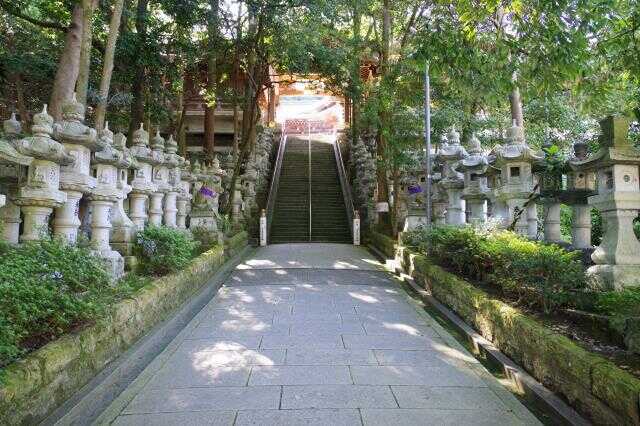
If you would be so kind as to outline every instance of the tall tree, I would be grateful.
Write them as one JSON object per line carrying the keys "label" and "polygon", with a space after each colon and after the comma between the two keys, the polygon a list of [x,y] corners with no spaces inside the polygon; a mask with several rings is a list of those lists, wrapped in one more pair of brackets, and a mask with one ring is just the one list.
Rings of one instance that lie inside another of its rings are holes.
{"label": "tall tree", "polygon": [[103,61],[103,65],[98,96],[98,102],[95,111],[95,128],[102,129],[104,125],[110,86],[114,65],[115,50],[118,37],[120,24],[123,11],[124,0],[115,0],[109,26],[109,34],[107,40]]}
{"label": "tall tree", "polygon": [[217,70],[218,48],[218,40],[220,31],[219,18],[219,0],[209,0],[209,10],[207,14],[207,76],[206,83],[204,127],[204,148],[208,157],[212,158],[214,154],[215,138],[215,114],[217,99],[217,83],[218,75]]}
{"label": "tall tree", "polygon": [[142,51],[147,48],[147,30],[148,0],[138,0],[136,11],[136,16],[135,25],[137,34],[136,43],[136,47],[139,53],[135,58],[133,83],[131,88],[133,99],[131,106],[131,116],[129,126],[129,142],[131,142],[131,136],[134,132],[144,120],[145,112],[145,95],[144,91],[145,77],[145,64]]}

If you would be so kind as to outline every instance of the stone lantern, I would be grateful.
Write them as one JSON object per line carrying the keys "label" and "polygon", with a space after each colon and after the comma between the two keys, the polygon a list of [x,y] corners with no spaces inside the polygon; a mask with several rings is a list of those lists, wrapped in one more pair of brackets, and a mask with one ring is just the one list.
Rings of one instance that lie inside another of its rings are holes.
{"label": "stone lantern", "polygon": [[16,205],[21,207],[24,218],[23,232],[20,240],[24,242],[41,240],[48,232],[48,220],[54,208],[60,207],[67,199],[67,194],[59,190],[60,184],[60,166],[72,165],[77,158],[65,152],[64,146],[50,137],[53,132],[53,118],[46,112],[46,104],[43,111],[33,117],[32,136],[16,141],[16,150],[22,154],[34,158],[29,166],[27,183],[18,189],[15,201]]}
{"label": "stone lantern", "polygon": [[509,225],[516,215],[518,216],[515,226],[515,232],[525,235],[531,235],[528,220],[532,218],[533,213],[528,212],[529,209],[524,207],[525,203],[533,193],[534,185],[532,170],[532,164],[541,159],[526,143],[523,128],[518,126],[514,123],[507,131],[506,144],[495,148],[495,164],[500,170],[499,180],[496,180],[495,194],[497,201],[502,202],[506,205],[505,214],[505,226]]}
{"label": "stone lantern", "polygon": [[242,213],[244,202],[242,196],[242,186],[239,178],[238,180],[237,178],[234,189],[232,193],[232,219],[234,223],[239,223],[242,218]]}
{"label": "stone lantern", "polygon": [[140,128],[133,132],[133,145],[129,150],[139,164],[139,168],[135,172],[131,184],[132,189],[129,198],[129,214],[131,219],[139,231],[143,230],[148,219],[147,213],[148,209],[150,195],[157,191],[157,186],[153,181],[153,167],[159,160],[152,152],[149,147],[149,133],[143,129],[143,123],[140,123]]}
{"label": "stone lantern", "polygon": [[462,159],[458,166],[457,170],[463,171],[464,177],[464,189],[461,197],[467,204],[469,211],[469,222],[477,224],[486,222],[487,218],[487,195],[489,191],[486,174],[489,164],[487,156],[483,153],[480,142],[474,134],[470,140],[469,145],[468,156]]}
{"label": "stone lantern", "polygon": [[112,226],[111,219],[115,205],[121,195],[121,191],[118,187],[118,168],[124,167],[126,163],[123,152],[116,149],[113,145],[113,134],[106,124],[104,129],[100,132],[100,140],[105,148],[93,154],[92,168],[97,180],[97,184],[89,196],[92,211],[91,218],[91,248],[99,257],[103,259],[111,278],[118,279],[124,274],[124,260],[118,252],[112,249],[109,243],[110,239],[110,233]]}
{"label": "stone lantern", "polygon": [[1,232],[3,240],[14,244],[19,242],[19,230],[21,221],[20,214],[20,207],[14,203],[13,199],[15,198],[18,187],[26,181],[26,166],[30,165],[33,160],[31,157],[20,154],[16,149],[15,142],[19,137],[21,130],[21,126],[20,122],[16,120],[15,114],[12,114],[10,119],[4,122],[4,132],[7,138],[6,140],[0,139],[0,222],[2,222]]}
{"label": "stone lantern", "polygon": [[78,230],[81,224],[79,215],[80,209],[80,202],[83,195],[88,195],[96,185],[96,178],[91,175],[91,154],[104,148],[103,143],[97,139],[97,131],[83,124],[85,113],[85,106],[78,102],[74,94],[73,98],[62,105],[62,121],[55,123],[53,127],[53,136],[62,143],[67,153],[76,159],[72,164],[61,167],[60,182],[60,187],[67,195],[66,203],[56,209],[54,224],[54,235],[65,238],[71,244],[77,241]]}
{"label": "stone lantern", "polygon": [[463,199],[461,198],[464,185],[463,175],[456,171],[456,167],[459,162],[468,155],[466,151],[460,143],[460,136],[457,131],[451,130],[441,146],[437,156],[437,161],[442,163],[443,171],[442,178],[439,184],[446,192],[449,200],[447,208],[446,217],[447,224],[452,225],[463,225],[465,222],[465,207]]}
{"label": "stone lantern", "polygon": [[586,171],[596,171],[597,195],[588,196],[588,203],[600,211],[603,218],[603,232],[602,241],[591,256],[595,264],[588,269],[588,274],[599,288],[620,290],[629,287],[640,285],[640,243],[634,234],[633,221],[638,215],[640,208],[640,185],[639,180],[640,150],[634,147],[628,137],[629,120],[621,117],[609,117],[601,122],[600,150],[583,161],[573,161],[571,166]]}
{"label": "stone lantern", "polygon": [[254,166],[253,162],[249,163],[246,172],[241,176],[243,187],[243,193],[245,201],[247,208],[247,214],[249,214],[253,208],[257,208],[256,195],[255,185],[258,178],[258,173]]}
{"label": "stone lantern", "polygon": [[189,213],[190,207],[190,201],[192,200],[191,189],[193,182],[194,184],[195,179],[192,174],[190,162],[186,159],[182,165],[180,177],[180,189],[178,193],[177,204],[177,227],[180,229],[186,229],[186,219]]}
{"label": "stone lantern", "polygon": [[593,195],[596,191],[596,172],[593,170],[589,170],[582,166],[583,162],[588,158],[588,147],[586,142],[577,142],[573,144],[574,154],[569,160],[568,163],[570,169],[567,175],[567,194],[564,199],[565,203],[569,204],[572,209],[572,247],[575,249],[589,249],[592,247],[591,240],[591,206],[588,205],[588,196]]}
{"label": "stone lantern", "polygon": [[177,154],[178,147],[177,143],[173,138],[171,134],[169,138],[166,142],[165,167],[167,168],[167,178],[168,188],[166,192],[164,204],[164,224],[169,227],[173,228],[177,228],[177,200],[181,187],[180,177],[182,164],[185,160]]}
{"label": "stone lantern", "polygon": [[132,187],[128,182],[129,170],[136,171],[140,166],[131,152],[126,146],[126,138],[124,134],[119,133],[115,135],[113,144],[115,148],[122,152],[123,156],[122,161],[118,165],[118,173],[117,186],[119,193],[112,215],[112,225],[111,246],[121,254],[124,258],[125,266],[129,269],[133,269],[136,263],[135,257],[133,254],[133,244],[135,240],[135,235],[137,230],[136,226],[126,213],[124,206],[124,202],[127,198],[128,194],[132,191]]}
{"label": "stone lantern", "polygon": [[164,148],[165,146],[165,141],[157,130],[156,134],[151,141],[151,146],[153,158],[155,163],[153,167],[153,182],[156,186],[157,190],[150,195],[149,210],[149,225],[158,226],[162,225],[163,215],[163,202],[165,195],[171,190],[168,180],[169,170],[166,163]]}
{"label": "stone lantern", "polygon": [[190,216],[191,218],[190,229],[199,228],[212,232],[217,232],[217,199],[218,201],[217,186],[220,178],[206,169],[202,169],[200,163],[196,160],[191,173],[194,179],[192,207]]}
{"label": "stone lantern", "polygon": [[546,142],[543,146],[544,152],[542,159],[534,163],[534,177],[538,178],[540,193],[539,202],[543,207],[544,240],[548,242],[557,243],[563,242],[561,234],[561,202],[564,197],[563,177],[565,164],[557,164],[553,165],[554,159],[554,155],[547,150],[554,145],[550,142]]}

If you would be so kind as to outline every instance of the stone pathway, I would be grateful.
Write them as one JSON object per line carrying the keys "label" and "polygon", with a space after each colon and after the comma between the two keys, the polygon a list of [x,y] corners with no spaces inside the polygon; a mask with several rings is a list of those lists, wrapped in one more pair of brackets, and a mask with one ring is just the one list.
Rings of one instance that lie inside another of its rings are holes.
{"label": "stone pathway", "polygon": [[100,422],[127,425],[387,425],[536,424],[537,420],[438,324],[415,305],[394,281],[364,249],[346,245],[322,244],[288,244],[258,249],[235,270],[218,294],[112,405],[101,417]]}

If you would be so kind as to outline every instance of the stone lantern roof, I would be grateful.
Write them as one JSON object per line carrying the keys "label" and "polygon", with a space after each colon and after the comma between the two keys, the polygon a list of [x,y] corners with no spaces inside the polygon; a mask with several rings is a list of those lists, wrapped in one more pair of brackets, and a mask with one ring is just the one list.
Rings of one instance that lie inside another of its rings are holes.
{"label": "stone lantern roof", "polygon": [[15,142],[16,149],[20,154],[32,157],[36,159],[50,161],[62,165],[70,165],[75,162],[75,158],[66,153],[62,144],[51,138],[54,120],[47,112],[47,106],[45,104],[42,112],[34,115],[33,120],[32,131],[33,135],[19,140]]}
{"label": "stone lantern roof", "polygon": [[533,149],[529,147],[525,140],[524,129],[516,124],[514,119],[512,126],[507,130],[506,139],[506,144],[496,146],[493,151],[496,158],[496,164],[499,166],[511,162],[527,162],[532,163],[542,159],[541,155],[537,155]]}
{"label": "stone lantern roof", "polygon": [[101,151],[104,147],[103,142],[98,139],[96,130],[87,126],[83,123],[85,114],[85,107],[77,101],[75,93],[71,99],[63,103],[62,108],[62,121],[58,122],[53,125],[53,133],[54,137],[63,143],[75,145],[81,145],[86,147],[93,151]]}
{"label": "stone lantern roof", "polygon": [[99,139],[104,148],[100,151],[93,153],[93,163],[98,164],[112,165],[123,169],[123,163],[126,163],[123,152],[117,149],[113,144],[114,134],[108,127],[108,123],[105,123],[105,128],[100,131]]}

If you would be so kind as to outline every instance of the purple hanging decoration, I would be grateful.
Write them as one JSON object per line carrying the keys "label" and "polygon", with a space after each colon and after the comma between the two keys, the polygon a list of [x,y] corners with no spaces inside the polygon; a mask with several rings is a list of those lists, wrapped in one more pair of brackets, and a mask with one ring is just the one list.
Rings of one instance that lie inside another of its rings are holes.
{"label": "purple hanging decoration", "polygon": [[217,193],[213,190],[205,186],[202,186],[199,191],[200,193],[206,197],[214,197],[216,194]]}
{"label": "purple hanging decoration", "polygon": [[414,195],[422,192],[423,191],[421,186],[416,184],[413,184],[408,186],[408,193],[412,195]]}

